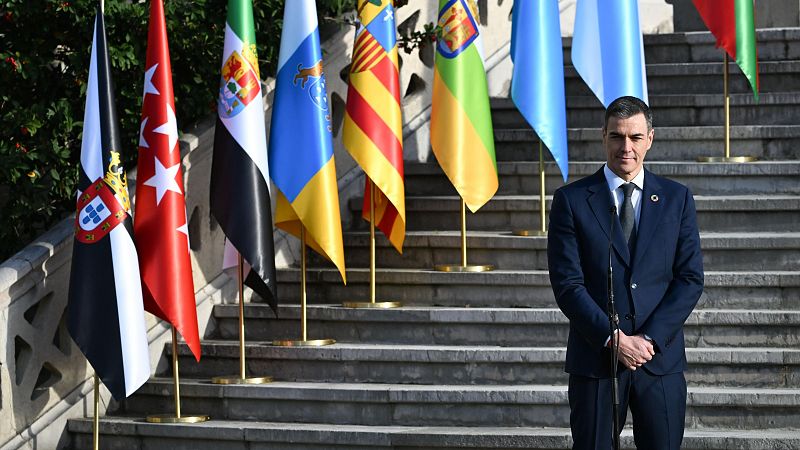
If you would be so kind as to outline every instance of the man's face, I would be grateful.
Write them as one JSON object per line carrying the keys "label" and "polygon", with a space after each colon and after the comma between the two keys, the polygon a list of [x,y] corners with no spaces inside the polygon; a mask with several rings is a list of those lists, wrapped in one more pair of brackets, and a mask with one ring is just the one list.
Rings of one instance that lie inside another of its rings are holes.
{"label": "man's face", "polygon": [[603,131],[603,141],[607,156],[607,163],[610,170],[626,181],[630,181],[639,173],[642,168],[645,156],[652,144],[654,136],[654,130],[648,131],[645,115],[641,113],[625,119],[609,117],[607,127]]}

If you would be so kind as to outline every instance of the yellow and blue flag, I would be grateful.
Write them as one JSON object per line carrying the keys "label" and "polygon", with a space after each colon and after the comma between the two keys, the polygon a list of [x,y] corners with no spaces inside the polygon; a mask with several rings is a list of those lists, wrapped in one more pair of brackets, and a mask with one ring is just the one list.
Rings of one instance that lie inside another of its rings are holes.
{"label": "yellow and blue flag", "polygon": [[313,249],[333,262],[345,280],[345,268],[337,183],[333,151],[331,113],[327,97],[315,2],[311,0],[293,0],[286,2],[284,16],[269,143],[269,173],[277,188],[275,225],[296,236],[300,235],[301,227],[305,228],[306,243]]}
{"label": "yellow and blue flag", "polygon": [[512,14],[512,34],[510,55],[513,62],[513,71],[511,91],[512,99],[518,109],[537,134],[542,143],[549,149],[561,172],[565,183],[568,176],[568,155],[563,62],[558,0],[543,0],[538,2],[524,1],[515,1]]}

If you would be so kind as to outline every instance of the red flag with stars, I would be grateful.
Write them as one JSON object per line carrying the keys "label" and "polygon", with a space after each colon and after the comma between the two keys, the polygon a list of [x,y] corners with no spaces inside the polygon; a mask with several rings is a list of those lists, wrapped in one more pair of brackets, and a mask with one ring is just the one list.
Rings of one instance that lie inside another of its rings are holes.
{"label": "red flag with stars", "polygon": [[200,358],[200,343],[189,247],[187,220],[173,92],[169,52],[162,0],[153,0],[151,3],[140,132],[134,230],[139,257],[145,310],[172,324],[182,336],[198,361]]}

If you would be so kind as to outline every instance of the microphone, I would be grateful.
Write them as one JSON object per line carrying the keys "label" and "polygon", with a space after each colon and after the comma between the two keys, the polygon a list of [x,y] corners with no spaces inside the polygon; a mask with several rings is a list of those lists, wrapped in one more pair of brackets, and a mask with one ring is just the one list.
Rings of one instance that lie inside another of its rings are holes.
{"label": "microphone", "polygon": [[617,209],[615,205],[610,208],[610,220],[608,250],[608,270],[607,287],[608,303],[607,308],[609,323],[609,331],[611,339],[611,350],[610,355],[611,361],[610,376],[611,374],[612,412],[612,425],[613,429],[612,436],[613,450],[619,450],[620,446],[619,435],[621,431],[619,420],[619,410],[620,406],[618,380],[617,374],[618,366],[619,342],[617,334],[619,331],[619,318],[617,313],[614,299],[613,280],[613,266],[612,262],[613,248],[614,224],[617,219]]}
{"label": "microphone", "polygon": [[[615,306],[613,284],[613,263],[612,265],[614,225],[616,221],[617,210],[616,206],[611,206],[610,211],[610,221],[608,247],[608,272],[607,287],[608,303],[607,307],[609,319],[610,331],[613,339],[615,333],[619,328],[619,318]],[[616,364],[617,360],[614,359],[613,363]]]}

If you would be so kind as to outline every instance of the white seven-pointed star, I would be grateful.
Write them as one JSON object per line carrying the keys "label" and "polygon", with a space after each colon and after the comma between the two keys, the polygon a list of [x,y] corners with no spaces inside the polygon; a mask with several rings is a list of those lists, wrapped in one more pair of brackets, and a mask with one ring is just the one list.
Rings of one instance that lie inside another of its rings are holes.
{"label": "white seven-pointed star", "polygon": [[144,185],[156,188],[157,204],[158,205],[167,191],[172,191],[182,195],[181,190],[175,179],[180,167],[180,163],[168,168],[163,166],[157,157],[154,157],[155,172],[154,176],[147,180]]}
{"label": "white seven-pointed star", "polygon": [[159,91],[155,87],[152,82],[152,78],[159,64],[157,63],[147,70],[145,74],[144,87],[143,100],[149,92],[156,95],[160,95]]}
{"label": "white seven-pointed star", "polygon": [[154,131],[152,132],[167,135],[169,138],[169,149],[170,153],[172,152],[178,139],[177,125],[176,121],[175,114],[170,105],[166,103],[167,121],[158,127],[152,130]]}
{"label": "white seven-pointed star", "polygon": [[149,148],[149,145],[145,139],[144,134],[144,130],[148,120],[148,117],[145,117],[141,124],[140,131],[140,133],[139,146],[145,148]]}

